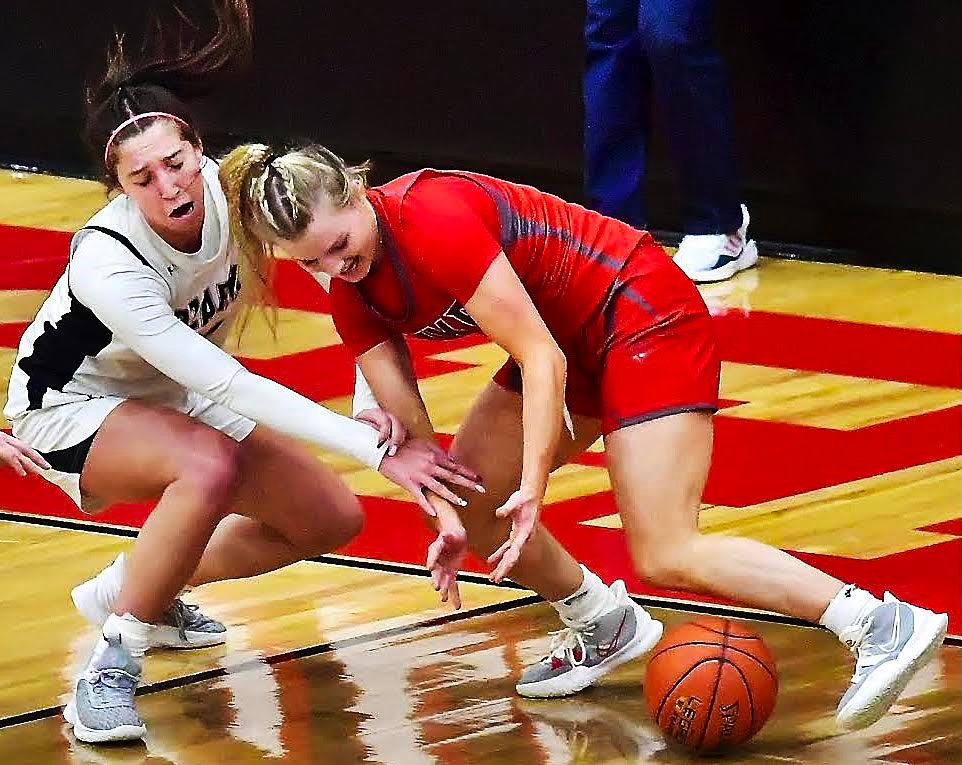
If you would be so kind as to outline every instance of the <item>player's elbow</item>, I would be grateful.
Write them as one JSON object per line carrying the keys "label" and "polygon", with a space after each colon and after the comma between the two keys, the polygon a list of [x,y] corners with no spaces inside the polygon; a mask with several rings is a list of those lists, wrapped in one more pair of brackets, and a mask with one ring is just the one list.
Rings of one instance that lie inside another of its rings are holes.
{"label": "player's elbow", "polygon": [[563,384],[566,374],[567,363],[565,355],[551,336],[530,345],[522,358],[517,360],[522,369],[523,373],[534,371],[550,376],[550,378]]}
{"label": "player's elbow", "polygon": [[255,376],[247,370],[238,364],[236,369],[229,374],[208,385],[204,390],[198,391],[213,401],[229,408],[234,409],[238,400],[244,400],[245,390]]}

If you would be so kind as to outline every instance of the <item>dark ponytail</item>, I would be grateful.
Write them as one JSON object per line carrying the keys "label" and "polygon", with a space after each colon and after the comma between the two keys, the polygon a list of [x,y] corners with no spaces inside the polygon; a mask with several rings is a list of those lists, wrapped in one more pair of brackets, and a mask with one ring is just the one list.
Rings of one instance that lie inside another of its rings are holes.
{"label": "dark ponytail", "polygon": [[132,116],[149,112],[162,112],[179,118],[178,126],[184,139],[196,146],[200,146],[200,139],[193,126],[193,118],[187,102],[210,92],[234,73],[235,69],[249,60],[252,45],[250,15],[246,0],[215,0],[214,9],[216,28],[212,36],[202,45],[195,46],[183,39],[188,29],[196,30],[194,24],[178,9],[174,24],[164,24],[156,18],[140,57],[134,59],[125,47],[123,35],[118,34],[110,51],[103,76],[86,90],[86,139],[97,161],[104,163],[105,181],[110,188],[117,186],[115,147],[131,136],[144,131],[159,118],[149,117],[128,125],[115,136],[105,158],[106,141],[117,127]]}

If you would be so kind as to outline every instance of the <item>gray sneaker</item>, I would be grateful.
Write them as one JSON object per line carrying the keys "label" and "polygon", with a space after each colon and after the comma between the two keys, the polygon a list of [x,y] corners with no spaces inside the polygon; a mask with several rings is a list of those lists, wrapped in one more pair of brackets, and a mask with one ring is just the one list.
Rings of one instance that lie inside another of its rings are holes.
{"label": "gray sneaker", "polygon": [[629,598],[623,582],[619,580],[612,584],[610,589],[617,599],[618,606],[602,616],[594,623],[584,627],[570,627],[553,633],[548,656],[524,670],[516,686],[517,692],[523,697],[542,698],[558,697],[574,694],[595,683],[614,668],[651,650],[661,637],[664,626]]}
{"label": "gray sneaker", "polygon": [[[204,615],[196,606],[186,604],[177,598],[148,636],[150,648],[196,648],[223,644],[226,640],[226,628],[223,624]],[[122,552],[112,564],[92,578],[72,589],[71,596],[77,610],[87,621],[98,627],[102,627],[112,611],[114,603],[119,593],[125,566],[125,556]]]}
{"label": "gray sneaker", "polygon": [[939,614],[899,601],[889,593],[885,593],[883,603],[865,616],[861,622],[842,633],[841,638],[857,657],[856,668],[850,686],[839,703],[836,718],[840,726],[849,729],[864,728],[882,717],[903,690],[913,675],[932,658],[941,644],[947,630],[948,618],[946,614]]}
{"label": "gray sneaker", "polygon": [[141,666],[129,653],[118,638],[106,638],[107,646],[99,657],[92,662],[82,677],[78,679],[73,697],[64,709],[64,717],[73,728],[74,735],[78,740],[89,743],[98,743],[141,739],[145,735],[146,729],[135,708],[134,699],[136,689],[141,677]]}
{"label": "gray sneaker", "polygon": [[198,606],[185,603],[178,597],[163,614],[159,622],[153,625],[149,638],[151,647],[161,647],[181,649],[205,647],[222,644],[226,641],[226,628],[222,623],[207,616],[200,611]]}

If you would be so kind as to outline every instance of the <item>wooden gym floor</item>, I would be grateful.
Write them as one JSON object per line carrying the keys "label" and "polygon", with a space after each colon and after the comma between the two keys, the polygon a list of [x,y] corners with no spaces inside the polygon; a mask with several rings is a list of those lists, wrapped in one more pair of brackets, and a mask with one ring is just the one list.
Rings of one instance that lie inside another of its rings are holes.
{"label": "wooden gym floor", "polygon": [[[369,519],[362,535],[340,553],[252,580],[209,585],[190,596],[231,628],[227,645],[206,650],[150,655],[139,705],[149,727],[145,744],[97,749],[77,742],[63,728],[58,707],[97,634],[72,610],[68,591],[127,547],[149,508],[129,505],[84,519],[54,487],[0,470],[0,566],[4,614],[0,660],[0,756],[17,763],[191,763],[238,762],[441,764],[686,762],[690,757],[666,745],[645,709],[641,689],[644,661],[625,666],[597,687],[571,699],[531,702],[515,696],[511,679],[546,648],[546,632],[558,627],[549,607],[524,590],[486,585],[476,560],[464,579],[465,609],[455,614],[441,607],[419,567],[428,538],[412,505],[379,476],[328,456],[363,499]],[[725,361],[713,467],[700,520],[709,533],[741,533],[775,544],[843,578],[950,613],[950,642],[916,678],[887,717],[866,731],[844,734],[834,728],[834,709],[850,675],[851,657],[829,633],[765,615],[650,590],[632,575],[598,445],[554,476],[544,518],[565,545],[607,579],[620,578],[670,626],[706,609],[744,618],[766,639],[778,663],[781,688],[774,716],[755,740],[725,759],[730,763],[962,763],[962,482],[960,335],[962,280],[952,277],[765,259],[758,269],[702,291],[718,322]],[[101,187],[87,181],[0,172],[0,395],[24,327],[63,268],[69,234],[105,201]],[[333,331],[323,295],[296,270],[284,268],[281,285],[282,327],[279,345],[255,328],[237,351],[245,364],[335,408],[346,408],[353,378],[349,359]],[[423,392],[439,432],[453,433],[473,395],[503,357],[498,349],[470,339],[452,348],[420,343],[414,349]]]}

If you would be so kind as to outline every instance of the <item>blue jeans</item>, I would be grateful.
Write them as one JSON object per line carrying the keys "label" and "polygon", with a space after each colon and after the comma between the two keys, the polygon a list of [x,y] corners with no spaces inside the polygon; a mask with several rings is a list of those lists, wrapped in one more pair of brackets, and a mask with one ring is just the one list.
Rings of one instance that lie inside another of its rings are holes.
{"label": "blue jeans", "polygon": [[643,229],[648,225],[644,193],[652,119],[652,99],[657,103],[661,129],[665,130],[680,183],[683,231],[687,234],[731,233],[741,225],[739,181],[735,165],[731,103],[723,64],[714,46],[711,33],[713,0],[588,0],[585,33],[587,56],[583,87],[585,110],[585,188],[590,207]]}

